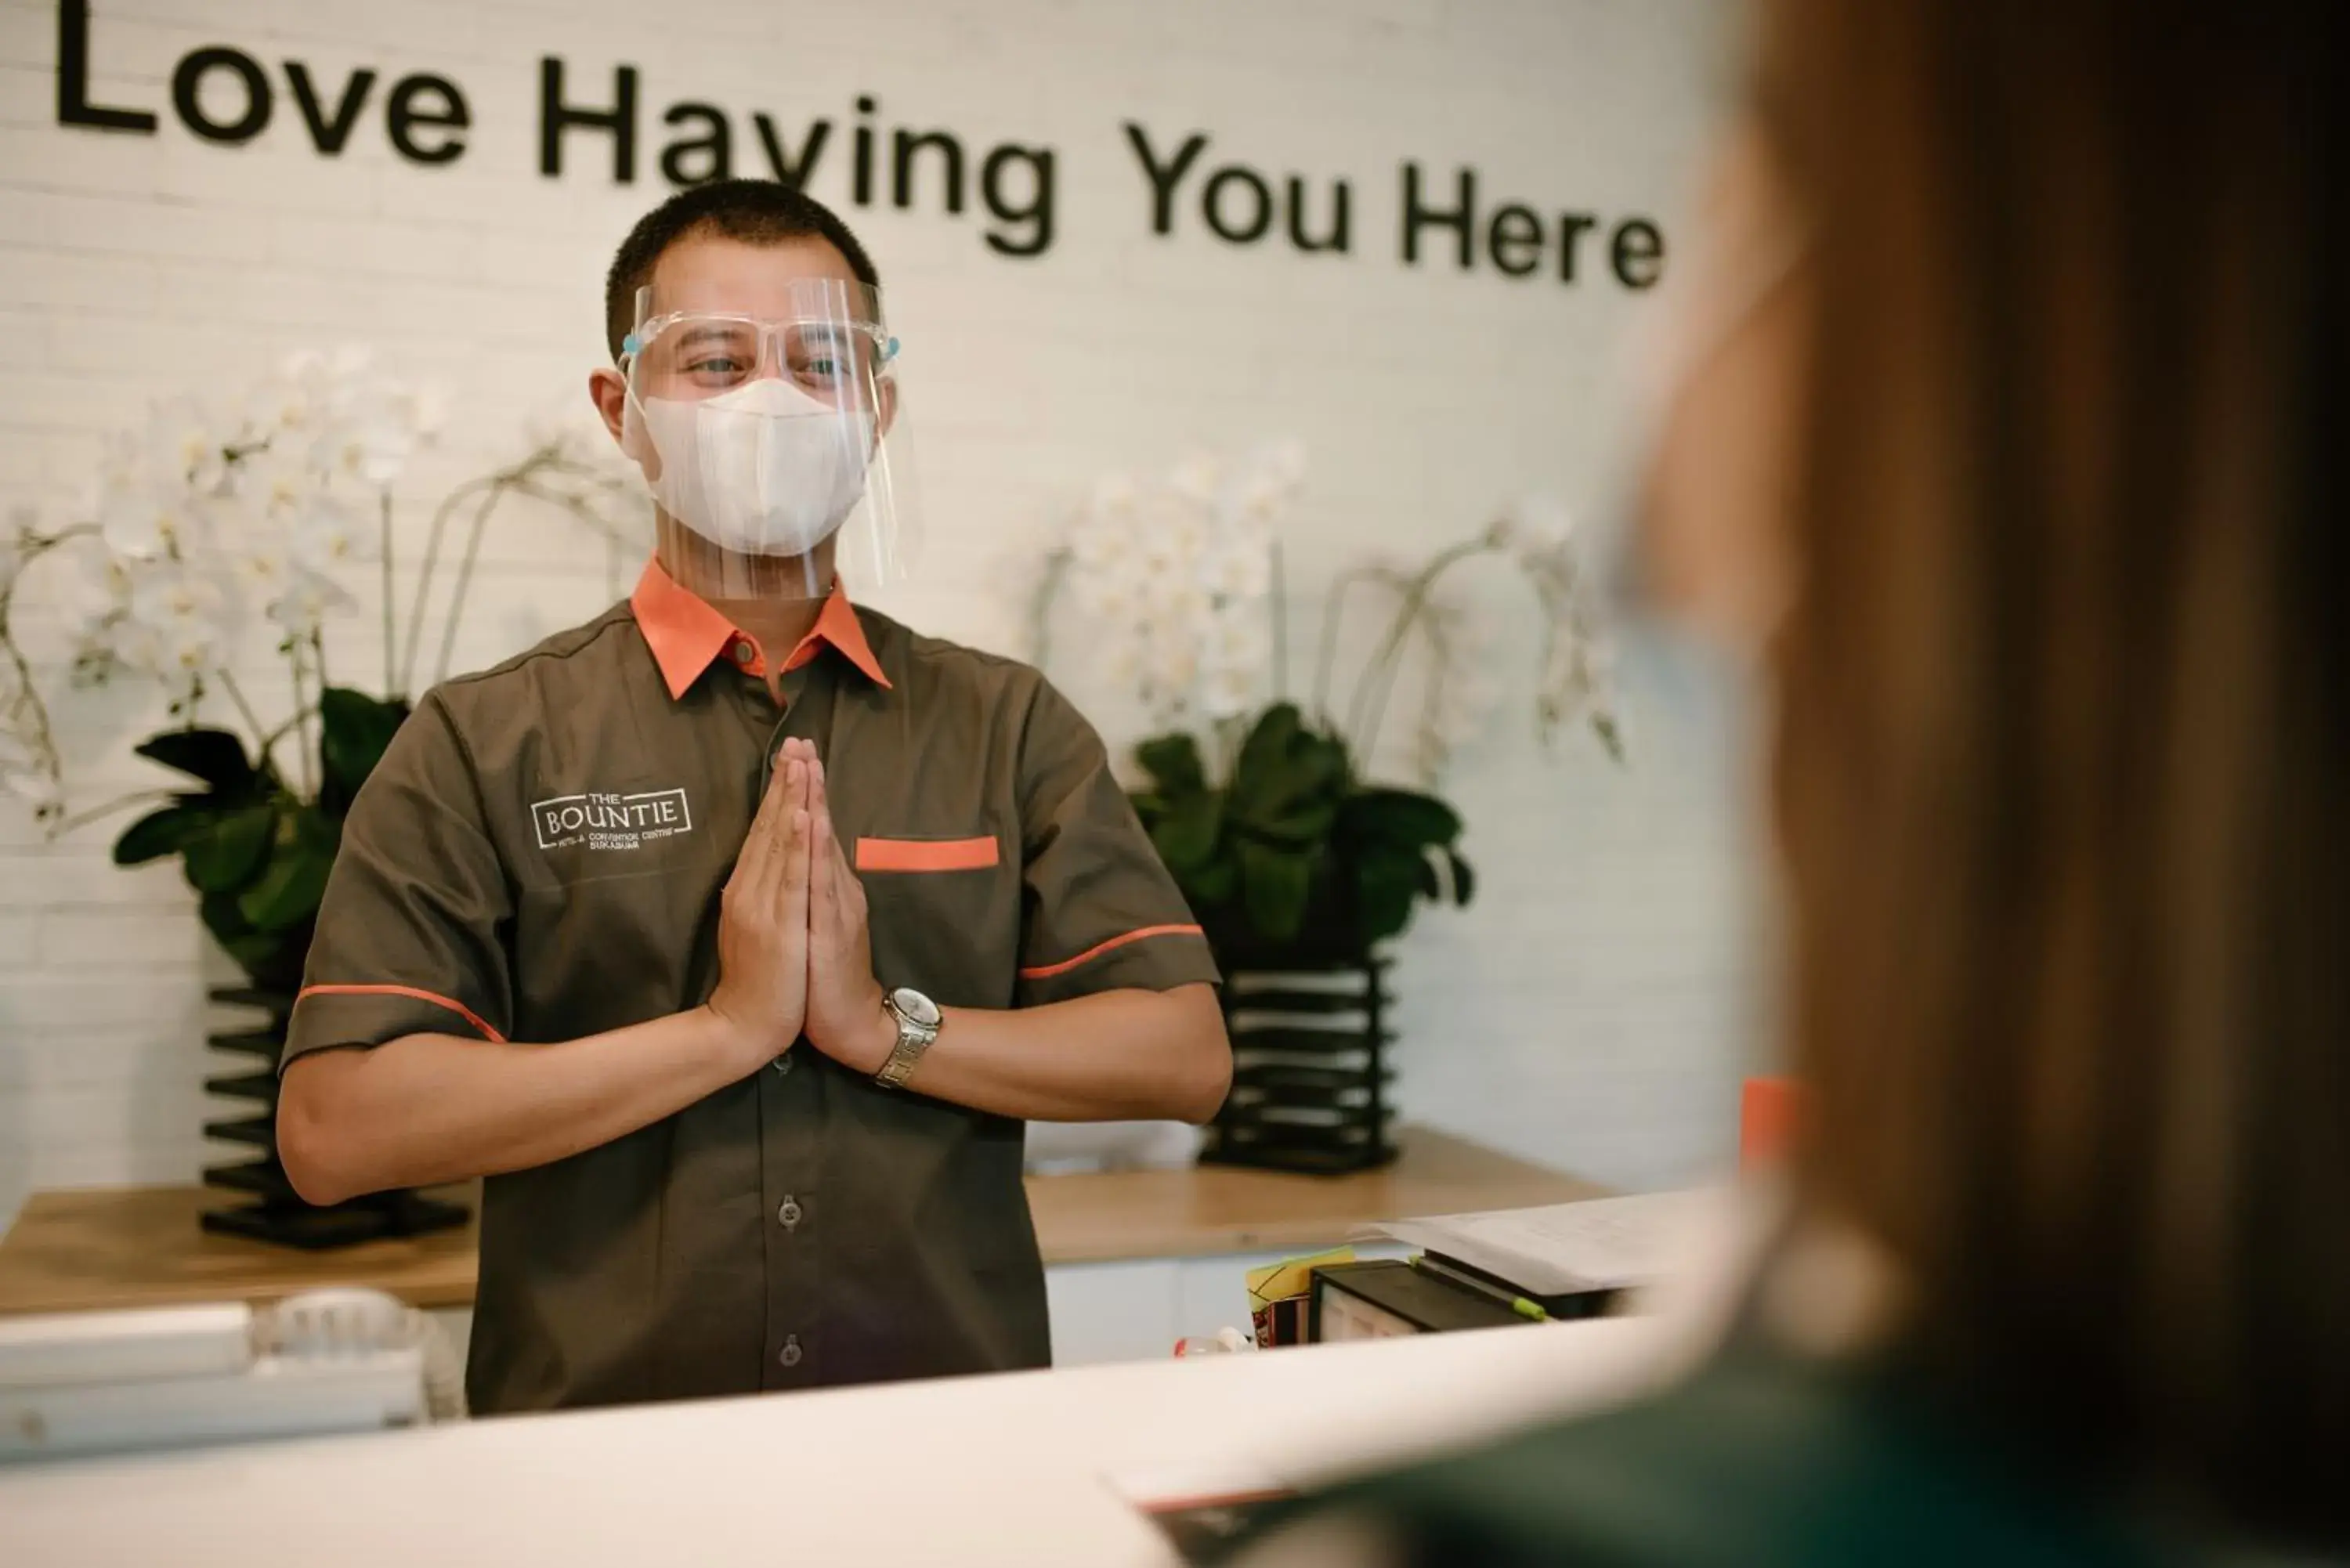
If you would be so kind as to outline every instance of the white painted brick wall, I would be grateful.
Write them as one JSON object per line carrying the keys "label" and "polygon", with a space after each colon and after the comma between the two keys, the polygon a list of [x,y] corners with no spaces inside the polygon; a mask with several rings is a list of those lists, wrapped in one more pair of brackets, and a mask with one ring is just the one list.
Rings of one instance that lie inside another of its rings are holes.
{"label": "white painted brick wall", "polygon": [[[528,415],[572,404],[600,345],[599,276],[626,224],[659,197],[662,108],[705,98],[733,115],[738,172],[761,168],[748,113],[766,109],[796,144],[816,115],[836,122],[813,189],[844,203],[854,98],[875,94],[880,128],[954,129],[977,158],[999,139],[1057,150],[1055,243],[1029,261],[988,252],[984,208],[848,211],[883,266],[907,359],[931,533],[927,576],[883,602],[939,633],[1009,646],[1019,607],[986,585],[1101,472],[1283,433],[1306,442],[1314,473],[1289,536],[1296,648],[1311,648],[1313,588],[1363,550],[1421,553],[1471,529],[1509,495],[1544,488],[1587,510],[1602,504],[1624,427],[1615,355],[1640,302],[1610,281],[1590,240],[1576,286],[1454,270],[1440,233],[1416,270],[1398,259],[1399,164],[1413,158],[1437,192],[1473,165],[1482,202],[1675,219],[1705,130],[1720,0],[889,0],[827,14],[749,0],[96,0],[93,99],[160,112],[151,139],[55,125],[56,8],[47,0],[0,0],[0,500],[70,496],[106,432],[136,420],[147,397],[241,381],[292,348],[360,338],[456,392],[458,419],[421,477],[447,483],[516,453]],[[1749,897],[1745,826],[1721,716],[1687,709],[1633,661],[1637,763],[1618,773],[1580,742],[1544,760],[1522,720],[1533,636],[1503,580],[1482,587],[1501,626],[1504,710],[1451,780],[1483,884],[1472,910],[1426,917],[1401,949],[1406,1110],[1604,1179],[1645,1185],[1681,1179],[1724,1156],[1756,998],[1741,960]],[[0,1216],[32,1186],[191,1179],[202,1161],[203,982],[224,977],[172,867],[115,870],[102,826],[50,845],[0,802]],[[458,662],[480,665],[600,608],[616,574],[599,544],[566,524],[517,513],[494,536]],[[1354,254],[1344,259],[1222,245],[1201,227],[1195,186],[1222,161],[1353,183]],[[186,50],[224,42],[256,57],[277,79],[272,126],[241,149],[200,143],[172,117],[169,76]],[[562,181],[536,174],[537,59],[563,56],[575,102],[606,101],[616,62],[640,67],[639,181],[615,189],[602,138],[571,135]],[[153,782],[124,750],[158,715],[127,693],[58,703],[81,804]],[[387,149],[381,105],[391,80],[417,69],[459,80],[474,120],[460,161],[419,169]],[[332,94],[353,67],[377,68],[375,92],[339,159],[313,154],[281,69],[301,58]],[[1118,127],[1131,118],[1164,149],[1196,129],[1211,135],[1169,240],[1150,234],[1149,190]],[[364,617],[333,633],[334,666],[371,675],[377,632]],[[411,563],[431,491],[421,486],[400,508]],[[244,678],[265,704],[285,690],[264,659]],[[1130,740],[1130,717],[1107,705],[1104,727]]]}

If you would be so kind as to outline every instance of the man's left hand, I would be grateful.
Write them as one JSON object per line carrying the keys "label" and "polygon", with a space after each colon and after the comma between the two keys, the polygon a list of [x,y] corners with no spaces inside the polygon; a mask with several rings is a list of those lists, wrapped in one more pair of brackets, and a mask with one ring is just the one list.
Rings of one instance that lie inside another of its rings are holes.
{"label": "man's left hand", "polygon": [[860,882],[849,867],[830,817],[827,781],[822,763],[812,761],[809,813],[812,832],[806,1037],[821,1053],[866,1075],[878,1073],[887,1063],[898,1042],[897,1023],[883,1004],[883,990],[872,972],[867,900]]}

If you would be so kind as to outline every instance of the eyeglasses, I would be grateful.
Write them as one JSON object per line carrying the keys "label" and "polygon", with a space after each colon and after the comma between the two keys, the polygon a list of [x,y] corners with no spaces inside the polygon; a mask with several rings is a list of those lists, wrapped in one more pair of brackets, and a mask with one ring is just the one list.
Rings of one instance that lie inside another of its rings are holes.
{"label": "eyeglasses", "polygon": [[645,321],[622,341],[621,363],[641,394],[689,400],[713,397],[746,384],[769,370],[827,401],[839,402],[868,398],[878,382],[888,378],[900,345],[878,324],[831,320],[763,320],[749,316],[679,311]]}

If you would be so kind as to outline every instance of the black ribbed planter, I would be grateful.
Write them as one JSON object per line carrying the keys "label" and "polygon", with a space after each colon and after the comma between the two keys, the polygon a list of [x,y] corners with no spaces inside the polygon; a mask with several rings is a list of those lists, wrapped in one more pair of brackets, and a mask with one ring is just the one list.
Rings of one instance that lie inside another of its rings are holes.
{"label": "black ribbed planter", "polygon": [[1234,1058],[1232,1089],[1204,1137],[1201,1162],[1336,1175],[1382,1166],[1396,1158],[1389,1093],[1388,960],[1312,935],[1346,927],[1316,923],[1295,943],[1270,944],[1211,923],[1208,932],[1224,975],[1222,1001]]}
{"label": "black ribbed planter", "polygon": [[275,1136],[279,1063],[295,998],[292,989],[234,987],[210,991],[213,1002],[259,1012],[244,1026],[211,1033],[206,1041],[213,1050],[252,1058],[255,1064],[206,1079],[207,1093],[230,1100],[250,1102],[250,1110],[205,1123],[206,1137],[251,1147],[255,1156],[243,1161],[210,1166],[203,1172],[204,1185],[244,1199],[232,1206],[205,1210],[201,1220],[203,1230],[307,1250],[327,1250],[382,1239],[411,1236],[463,1224],[470,1216],[466,1208],[401,1189],[329,1206],[311,1205],[296,1193],[278,1157]]}

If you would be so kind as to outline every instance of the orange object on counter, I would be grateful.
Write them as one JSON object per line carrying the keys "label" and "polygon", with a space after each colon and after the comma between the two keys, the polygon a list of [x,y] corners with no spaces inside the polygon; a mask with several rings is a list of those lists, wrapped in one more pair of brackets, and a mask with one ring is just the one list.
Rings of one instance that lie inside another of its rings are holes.
{"label": "orange object on counter", "polygon": [[1792,1079],[1757,1077],[1745,1080],[1741,1096],[1740,1155],[1742,1167],[1750,1169],[1783,1162],[1796,1134],[1802,1098],[1800,1086]]}

